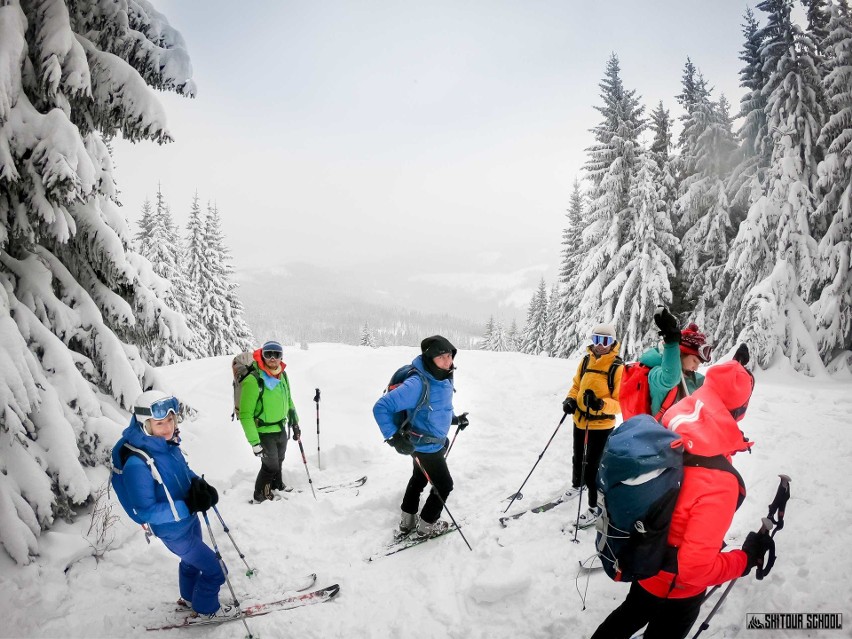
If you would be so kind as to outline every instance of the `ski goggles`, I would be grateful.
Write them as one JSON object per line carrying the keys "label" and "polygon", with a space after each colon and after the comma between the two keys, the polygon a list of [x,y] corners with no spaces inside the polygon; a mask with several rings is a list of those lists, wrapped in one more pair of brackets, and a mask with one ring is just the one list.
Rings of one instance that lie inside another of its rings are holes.
{"label": "ski goggles", "polygon": [[262,351],[262,357],[266,359],[281,359],[283,355],[283,352],[279,350],[269,350],[265,351]]}
{"label": "ski goggles", "polygon": [[150,417],[156,420],[161,420],[166,418],[170,412],[178,416],[180,406],[178,400],[174,397],[169,397],[153,402],[150,407],[136,407],[134,411],[136,415],[145,418]]}
{"label": "ski goggles", "polygon": [[697,349],[699,359],[704,363],[710,362],[713,348],[710,344],[701,344]]}
{"label": "ski goggles", "polygon": [[601,346],[607,347],[615,342],[615,338],[609,335],[605,335],[593,334],[591,337],[592,344],[596,346],[600,345]]}

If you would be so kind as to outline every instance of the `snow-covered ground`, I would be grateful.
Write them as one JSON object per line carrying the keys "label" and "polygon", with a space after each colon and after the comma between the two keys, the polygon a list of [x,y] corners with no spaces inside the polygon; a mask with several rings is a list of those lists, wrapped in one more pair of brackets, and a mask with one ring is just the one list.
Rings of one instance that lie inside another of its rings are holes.
{"label": "snow-covered ground", "polygon": [[[230,421],[231,387],[229,357],[178,364],[161,370],[167,388],[199,410],[198,420],[182,424],[183,447],[193,468],[221,491],[220,509],[237,543],[260,574],[250,579],[217,521],[211,523],[237,591],[261,599],[272,597],[286,580],[317,571],[319,586],[338,582],[342,593],[331,603],[249,619],[250,628],[259,637],[414,637],[418,638],[587,637],[625,595],[628,586],[611,582],[601,572],[577,580],[577,562],[593,555],[593,530],[581,531],[577,545],[561,529],[576,517],[576,509],[565,505],[541,515],[528,515],[501,529],[498,517],[535,462],[562,415],[560,406],[578,362],[503,353],[461,351],[457,358],[455,409],[470,412],[471,426],[459,435],[448,461],[456,484],[449,505],[474,549],[471,553],[456,533],[370,564],[365,560],[391,538],[411,462],[384,445],[370,409],[393,370],[418,354],[412,348],[370,348],[327,344],[285,353],[315,487],[369,475],[361,490],[311,496],[298,448],[291,441],[285,466],[285,482],[304,490],[278,502],[248,505],[258,465],[237,423]],[[793,477],[786,527],[777,534],[778,560],[773,573],[760,583],[751,577],[738,583],[703,637],[850,637],[852,624],[849,479],[852,468],[852,379],[804,378],[790,371],[758,372],[756,391],[742,428],[755,443],[753,455],[738,455],[734,461],[750,491],[725,541],[736,547],[765,514],[782,472]],[[85,515],[74,526],[60,523],[44,535],[41,557],[21,568],[0,553],[0,637],[108,637],[149,636],[144,627],[167,617],[177,596],[177,560],[156,540],[146,545],[142,531],[124,515],[113,525],[116,541],[98,562],[91,555]],[[570,426],[561,429],[510,513],[556,497],[568,484],[570,457]],[[842,612],[846,628],[841,631],[776,631],[764,633],[744,629],[747,612]],[[158,636],[236,637],[246,634],[240,622],[215,627],[161,632]],[[321,388],[321,470],[318,468],[314,388]],[[106,481],[105,469],[90,469],[93,476]],[[713,602],[704,605],[702,620]]]}

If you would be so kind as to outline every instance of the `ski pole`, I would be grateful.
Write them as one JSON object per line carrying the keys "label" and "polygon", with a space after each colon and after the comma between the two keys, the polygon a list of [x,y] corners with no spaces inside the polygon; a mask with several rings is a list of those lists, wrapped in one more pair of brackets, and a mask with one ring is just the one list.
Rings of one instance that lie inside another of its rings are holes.
{"label": "ski pole", "polygon": [[226,524],[220,513],[214,504],[212,508],[217,516],[222,526],[224,531],[228,536],[239,556],[246,566],[247,569],[246,576],[250,578],[256,574],[256,570],[250,567],[245,556],[237,545],[231,533],[229,528]]}
{"label": "ski pole", "polygon": [[530,472],[516,493],[513,494],[510,503],[504,511],[505,514],[517,498],[518,499],[522,498],[522,490],[545,453],[550,444],[553,440],[568,414],[569,413],[565,413],[542,451]]}
{"label": "ski pole", "polygon": [[[228,571],[214,537],[211,525],[206,511],[203,511],[202,513],[215,553],[225,577],[225,579],[231,593],[235,606],[240,610],[240,605],[237,597],[230,580]],[[253,639],[253,636],[244,617],[240,616],[248,634],[248,639]]]}
{"label": "ski pole", "polygon": [[320,400],[320,388],[315,388],[316,392],[313,400],[316,405],[317,435],[318,466],[321,471],[322,469],[321,465],[320,448],[320,408],[319,404]]}
{"label": "ski pole", "polygon": [[578,496],[578,504],[577,517],[575,522],[573,543],[579,543],[577,537],[579,525],[579,520],[582,501],[582,496],[585,485],[585,474],[587,462],[588,435],[589,433],[589,421],[587,417],[584,435],[583,454],[581,470],[580,492]]}
{"label": "ski pole", "polygon": [[305,453],[303,445],[299,436],[296,440],[298,444],[301,454],[311,490],[316,501],[317,499],[312,482],[309,471]]}
{"label": "ski pole", "polygon": [[452,448],[460,429],[461,428],[457,426],[456,430],[447,450],[444,457],[447,458]]}
{"label": "ski pole", "polygon": [[[769,546],[769,557],[766,566],[758,566],[756,578],[761,581],[771,570],[775,563],[776,557],[773,538],[776,531],[769,535],[769,531],[773,529],[774,521],[770,518],[774,514],[773,507],[780,512],[779,516],[783,521],[783,512],[790,495],[789,485],[791,480],[788,475],[780,474],[781,479],[775,498],[770,506],[770,516],[762,519],[761,527],[757,534],[765,534],[772,542]],[[696,639],[703,631],[709,628],[709,622],[718,610],[738,578],[734,578],[728,585],[717,603],[691,639]],[[720,586],[716,586],[705,596],[704,601]]]}
{"label": "ski pole", "polygon": [[458,524],[447,506],[445,501],[432,481],[416,454],[413,454],[412,457],[419,468],[426,478],[432,489],[446,511],[468,548],[472,551],[472,548],[463,533],[460,526]]}

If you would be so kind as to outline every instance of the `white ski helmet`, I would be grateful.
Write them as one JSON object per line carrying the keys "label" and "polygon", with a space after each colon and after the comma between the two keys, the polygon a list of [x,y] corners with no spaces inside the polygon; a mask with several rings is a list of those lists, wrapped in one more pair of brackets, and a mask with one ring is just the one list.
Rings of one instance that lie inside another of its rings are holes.
{"label": "white ski helmet", "polygon": [[180,409],[180,405],[177,399],[173,396],[158,390],[150,390],[142,393],[136,400],[133,407],[133,413],[139,422],[144,424],[145,421],[152,418],[157,419],[165,419],[171,411],[177,419]]}

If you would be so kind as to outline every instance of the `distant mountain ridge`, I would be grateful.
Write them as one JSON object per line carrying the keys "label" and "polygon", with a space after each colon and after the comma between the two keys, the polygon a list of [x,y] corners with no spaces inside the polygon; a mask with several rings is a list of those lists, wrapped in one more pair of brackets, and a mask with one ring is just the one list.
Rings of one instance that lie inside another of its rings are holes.
{"label": "distant mountain ridge", "polygon": [[[472,348],[480,338],[484,328],[478,322],[449,314],[436,302],[435,312],[413,309],[407,304],[417,292],[399,276],[380,281],[371,273],[334,272],[327,268],[301,263],[283,266],[249,270],[238,274],[239,296],[245,307],[245,318],[258,341],[274,337],[287,343],[304,342],[330,342],[358,344],[365,324],[371,329],[377,345],[399,345],[416,346],[424,336],[438,333],[443,334],[459,348]],[[428,300],[421,300],[420,306],[428,306]],[[431,294],[422,287],[423,295]]]}

